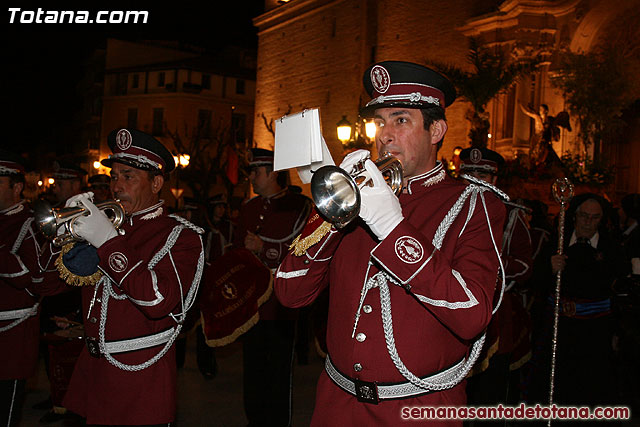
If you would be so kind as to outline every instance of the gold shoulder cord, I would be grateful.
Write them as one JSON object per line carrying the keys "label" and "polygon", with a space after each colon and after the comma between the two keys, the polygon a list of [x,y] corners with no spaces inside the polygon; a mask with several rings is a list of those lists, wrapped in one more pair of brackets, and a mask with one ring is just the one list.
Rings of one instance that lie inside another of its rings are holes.
{"label": "gold shoulder cord", "polygon": [[300,234],[292,243],[289,249],[293,249],[293,254],[296,256],[300,256],[304,255],[309,248],[316,244],[320,242],[323,237],[331,231],[332,224],[326,221],[324,221],[321,225],[308,236],[302,239]]}
{"label": "gold shoulder cord", "polygon": [[60,278],[64,280],[68,284],[74,286],[90,286],[95,285],[104,274],[99,269],[94,273],[88,276],[80,276],[75,274],[68,270],[63,261],[63,256],[73,248],[74,243],[69,243],[64,245],[59,256],[55,261],[55,265],[60,274]]}

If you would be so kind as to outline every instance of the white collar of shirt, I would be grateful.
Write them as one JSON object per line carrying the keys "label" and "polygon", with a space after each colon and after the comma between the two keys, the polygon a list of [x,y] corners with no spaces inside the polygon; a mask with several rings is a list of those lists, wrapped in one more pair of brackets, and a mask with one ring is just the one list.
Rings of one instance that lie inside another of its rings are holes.
{"label": "white collar of shirt", "polygon": [[[597,248],[598,243],[599,239],[599,232],[596,232],[589,240],[590,244],[593,248]],[[577,243],[577,238],[576,233],[577,232],[573,231],[570,241],[569,246],[571,246]]]}

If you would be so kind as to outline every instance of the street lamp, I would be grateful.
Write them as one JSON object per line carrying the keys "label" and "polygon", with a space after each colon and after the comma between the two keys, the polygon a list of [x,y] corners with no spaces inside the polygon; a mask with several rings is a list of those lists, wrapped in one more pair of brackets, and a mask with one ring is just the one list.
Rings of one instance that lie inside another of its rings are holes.
{"label": "street lamp", "polygon": [[[344,114],[342,118],[337,124],[337,130],[338,138],[341,142],[345,151],[349,151],[355,149],[370,149],[371,143],[375,137],[376,128],[374,122],[366,122],[359,117],[354,127],[353,127]],[[364,133],[362,130],[364,123]]]}
{"label": "street lamp", "polygon": [[346,115],[343,115],[341,120],[337,124],[337,131],[338,139],[344,144],[351,140],[351,135],[352,127],[351,123],[347,120]]}
{"label": "street lamp", "polygon": [[365,121],[365,133],[367,137],[371,140],[374,140],[377,131],[375,122],[373,120],[371,121]]}
{"label": "street lamp", "polygon": [[170,189],[173,195],[176,200],[175,203],[176,210],[179,206],[179,200],[184,191],[185,190],[180,188],[179,174],[181,169],[185,168],[189,165],[190,159],[190,154],[179,154],[173,155],[175,166],[176,164],[176,187]]}

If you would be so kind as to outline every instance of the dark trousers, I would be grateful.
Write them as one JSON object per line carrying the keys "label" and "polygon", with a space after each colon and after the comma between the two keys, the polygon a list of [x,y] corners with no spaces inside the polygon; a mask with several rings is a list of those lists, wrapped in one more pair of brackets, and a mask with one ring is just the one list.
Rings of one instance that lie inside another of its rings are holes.
{"label": "dark trousers", "polygon": [[0,383],[0,425],[5,426],[17,426],[19,422],[23,404],[25,387],[26,380],[2,380]]}
{"label": "dark trousers", "polygon": [[[491,357],[488,368],[483,372],[467,379],[467,406],[483,406],[487,405],[494,406],[500,403],[504,404],[508,404],[509,385],[510,380],[509,361],[509,354],[501,354]],[[465,422],[465,426],[502,426],[507,424],[504,420],[497,420],[495,421],[489,421],[475,422],[469,421]]]}
{"label": "dark trousers", "polygon": [[215,376],[217,371],[217,365],[214,348],[211,347],[206,344],[206,338],[203,332],[202,325],[198,325],[196,331],[196,336],[197,364],[199,369],[203,375],[211,375]]}
{"label": "dark trousers", "polygon": [[243,336],[243,387],[245,412],[250,426],[290,426],[291,420],[292,363],[295,333],[295,321],[287,320],[261,320]]}

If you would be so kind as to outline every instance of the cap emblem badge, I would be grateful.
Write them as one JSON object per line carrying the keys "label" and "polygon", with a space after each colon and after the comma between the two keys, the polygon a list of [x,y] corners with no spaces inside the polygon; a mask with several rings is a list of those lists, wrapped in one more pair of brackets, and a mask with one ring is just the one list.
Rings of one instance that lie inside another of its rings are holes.
{"label": "cap emblem badge", "polygon": [[470,159],[473,163],[477,163],[481,161],[482,159],[482,154],[480,150],[476,148],[475,148],[471,150],[470,155]]}
{"label": "cap emblem badge", "polygon": [[389,89],[390,83],[390,76],[388,72],[384,67],[379,65],[376,65],[371,69],[370,76],[371,81],[374,88],[378,93],[383,94]]}
{"label": "cap emblem badge", "polygon": [[424,254],[424,250],[422,246],[419,241],[412,237],[408,236],[402,236],[396,240],[395,245],[395,251],[397,256],[403,261],[408,264],[414,264],[418,262],[423,258]]}
{"label": "cap emblem badge", "polygon": [[116,144],[119,149],[123,151],[125,151],[129,148],[131,147],[132,141],[132,137],[130,133],[127,129],[122,129],[120,130],[119,130],[116,136]]}

